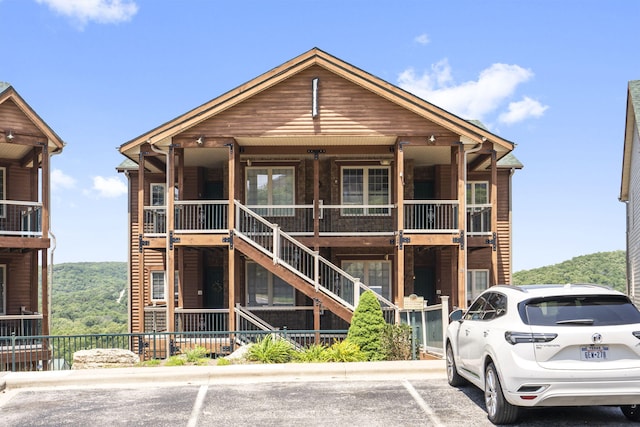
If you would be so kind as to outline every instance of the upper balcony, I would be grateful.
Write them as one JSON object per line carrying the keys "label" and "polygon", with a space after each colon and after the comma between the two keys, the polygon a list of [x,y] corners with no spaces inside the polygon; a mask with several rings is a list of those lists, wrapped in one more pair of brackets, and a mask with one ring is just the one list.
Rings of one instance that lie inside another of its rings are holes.
{"label": "upper balcony", "polygon": [[[327,205],[319,202],[317,225],[317,235],[322,237],[357,236],[394,236],[397,232],[397,219],[398,207],[394,205]],[[404,233],[441,234],[457,234],[460,230],[458,215],[459,204],[457,200],[405,200],[403,208],[404,216]],[[174,234],[228,234],[229,209],[227,200],[174,201]],[[314,205],[251,205],[247,207],[270,222],[276,224],[284,231],[293,236],[312,237],[316,234],[314,209]],[[491,235],[491,220],[492,208],[490,204],[467,205],[467,235],[472,236]],[[167,224],[166,206],[144,206],[144,237],[165,237]]]}

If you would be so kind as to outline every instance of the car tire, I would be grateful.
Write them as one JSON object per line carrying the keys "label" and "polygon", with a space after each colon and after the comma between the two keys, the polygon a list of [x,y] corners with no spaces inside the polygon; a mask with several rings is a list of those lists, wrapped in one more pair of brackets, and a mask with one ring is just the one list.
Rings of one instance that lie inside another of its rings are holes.
{"label": "car tire", "polygon": [[637,422],[640,421],[640,405],[624,405],[620,407],[620,408],[622,412],[628,420]]}
{"label": "car tire", "polygon": [[489,363],[486,368],[485,373],[485,391],[484,389],[485,402],[488,418],[493,424],[510,424],[516,421],[518,416],[519,408],[507,402],[504,396],[496,367],[493,363]]}
{"label": "car tire", "polygon": [[446,370],[448,383],[452,386],[456,387],[465,384],[466,380],[462,377],[459,374],[456,367],[455,360],[451,344],[448,342],[446,346]]}

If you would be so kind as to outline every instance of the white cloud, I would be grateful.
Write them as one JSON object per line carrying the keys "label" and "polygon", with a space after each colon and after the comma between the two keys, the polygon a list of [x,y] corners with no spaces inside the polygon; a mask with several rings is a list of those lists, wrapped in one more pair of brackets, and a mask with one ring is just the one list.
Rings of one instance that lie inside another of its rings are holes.
{"label": "white cloud", "polygon": [[498,119],[501,122],[507,124],[511,124],[519,122],[531,117],[541,117],[549,107],[541,104],[540,102],[525,96],[521,101],[516,102],[512,102],[509,104],[508,111],[501,114]]}
{"label": "white cloud", "polygon": [[54,190],[66,188],[74,188],[76,183],[75,179],[70,176],[65,174],[64,172],[59,169],[53,169],[50,176],[51,182],[51,188]]}
{"label": "white cloud", "polygon": [[127,185],[118,177],[105,177],[97,176],[93,178],[93,185],[91,194],[100,198],[115,198],[127,193]]}
{"label": "white cloud", "polygon": [[418,44],[425,45],[431,42],[428,35],[426,34],[421,34],[414,39],[414,41],[418,43]]}
{"label": "white cloud", "polygon": [[47,4],[49,8],[62,15],[70,17],[77,20],[81,27],[91,21],[103,24],[109,24],[129,21],[138,12],[138,6],[134,1],[130,0],[35,0],[40,4]]}
{"label": "white cloud", "polygon": [[[456,84],[452,76],[452,70],[446,58],[431,66],[430,71],[417,75],[414,69],[410,68],[401,73],[398,78],[399,85],[406,90],[415,94],[434,104],[466,119],[474,119],[483,120],[490,114],[497,112],[514,94],[519,85],[528,81],[533,77],[533,72],[517,65],[498,63],[492,65],[481,72],[476,80]],[[526,105],[518,105],[524,101],[518,103],[512,103],[509,108],[514,110],[513,116],[505,112],[505,120],[524,119],[531,116],[538,117],[548,108],[539,104],[539,108],[525,109]],[[520,117],[516,117],[516,109],[523,113]]]}

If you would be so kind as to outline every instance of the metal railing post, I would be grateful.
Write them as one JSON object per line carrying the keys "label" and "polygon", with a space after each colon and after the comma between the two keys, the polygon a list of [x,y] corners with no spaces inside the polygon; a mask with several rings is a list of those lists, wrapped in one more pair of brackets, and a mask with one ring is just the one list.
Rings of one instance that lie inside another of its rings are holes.
{"label": "metal railing post", "polygon": [[449,296],[441,296],[441,303],[442,311],[441,309],[442,317],[442,340],[443,338],[442,346],[443,352],[446,347],[446,334],[449,322]]}

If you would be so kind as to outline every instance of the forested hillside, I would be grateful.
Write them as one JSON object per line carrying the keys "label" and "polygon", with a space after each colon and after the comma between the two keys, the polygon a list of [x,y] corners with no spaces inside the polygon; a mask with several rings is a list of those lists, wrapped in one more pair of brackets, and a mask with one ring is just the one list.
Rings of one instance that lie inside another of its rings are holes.
{"label": "forested hillside", "polygon": [[52,335],[59,335],[109,333],[122,333],[127,332],[127,281],[126,262],[87,262],[85,263],[66,263],[55,265],[53,269],[52,300]]}
{"label": "forested hillside", "polygon": [[[127,289],[126,262],[98,262],[96,263],[67,263],[54,266],[53,273],[52,308],[52,334],[57,335],[108,333],[127,333]],[[591,283],[607,285],[626,293],[625,251],[615,251],[598,253],[576,257],[558,264],[514,273],[513,280],[516,285],[542,283]]]}
{"label": "forested hillside", "polygon": [[529,270],[520,271],[513,274],[513,281],[515,285],[534,284],[546,284],[555,283],[559,284],[574,283],[591,283],[605,285],[626,293],[626,266],[625,251],[602,252],[576,257],[558,264]]}

